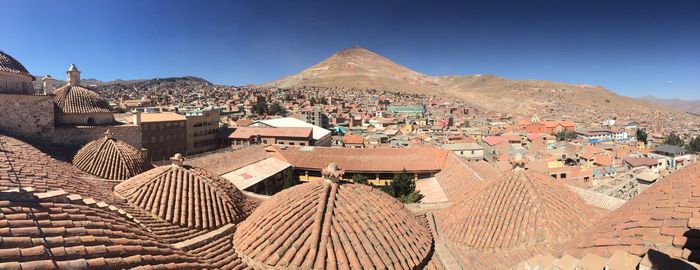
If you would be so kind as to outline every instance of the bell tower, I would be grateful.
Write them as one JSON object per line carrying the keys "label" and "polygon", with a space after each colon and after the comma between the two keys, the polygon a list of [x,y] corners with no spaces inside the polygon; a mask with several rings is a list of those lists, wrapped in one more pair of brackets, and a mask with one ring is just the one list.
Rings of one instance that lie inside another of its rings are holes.
{"label": "bell tower", "polygon": [[68,85],[80,85],[80,72],[75,65],[76,64],[71,64],[68,71],[67,72],[67,79]]}

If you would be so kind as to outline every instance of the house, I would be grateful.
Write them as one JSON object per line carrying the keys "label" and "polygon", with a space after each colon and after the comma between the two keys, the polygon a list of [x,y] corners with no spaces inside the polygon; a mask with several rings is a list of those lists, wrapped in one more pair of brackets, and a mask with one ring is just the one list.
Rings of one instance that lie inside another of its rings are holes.
{"label": "house", "polygon": [[628,140],[628,135],[627,131],[623,130],[618,130],[601,129],[597,130],[580,130],[575,133],[581,138],[587,140],[591,143],[595,143],[611,141],[623,141]]}
{"label": "house", "polygon": [[657,173],[659,172],[659,168],[663,165],[658,159],[646,157],[627,157],[622,160],[624,165],[628,171],[634,171],[644,169],[648,169],[653,171]]}
{"label": "house", "polygon": [[527,133],[538,133],[555,134],[561,131],[575,131],[575,123],[568,120],[562,121],[553,121],[535,122],[531,123],[524,128]]}
{"label": "house", "polygon": [[666,144],[656,147],[650,155],[650,156],[663,158],[666,160],[666,164],[668,168],[678,169],[682,167],[686,164],[690,162],[691,158],[690,154],[688,154],[684,148],[679,146]]}
{"label": "house", "polygon": [[349,134],[347,134],[343,136],[342,144],[343,142],[343,147],[352,148],[363,148],[365,147],[364,140],[363,136],[359,135]]}
{"label": "house", "polygon": [[292,145],[306,146],[311,145],[313,141],[312,136],[312,128],[304,127],[282,127],[278,128],[272,127],[239,127],[232,134],[228,135],[232,145],[243,145],[262,144]]}
{"label": "house", "polygon": [[317,146],[330,146],[332,142],[331,131],[316,125],[311,124],[301,120],[291,117],[283,117],[285,118],[280,118],[261,120],[254,121],[250,126],[257,126],[278,127],[276,128],[285,127],[301,127],[312,128],[313,132],[312,137],[313,138],[312,145]]}
{"label": "house", "polygon": [[484,160],[484,147],[474,142],[468,143],[457,143],[443,144],[440,148],[447,151],[451,151],[457,155],[471,161],[472,160]]}

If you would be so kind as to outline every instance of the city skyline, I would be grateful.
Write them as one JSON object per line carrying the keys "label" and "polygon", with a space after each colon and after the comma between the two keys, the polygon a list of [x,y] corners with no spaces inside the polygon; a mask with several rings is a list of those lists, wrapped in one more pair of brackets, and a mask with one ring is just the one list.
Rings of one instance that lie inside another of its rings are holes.
{"label": "city skyline", "polygon": [[[40,76],[48,74],[61,79],[67,66],[74,63],[85,72],[83,77],[105,80],[182,76],[198,76],[217,84],[233,85],[260,84],[296,73],[347,47],[358,45],[378,53],[404,66],[429,75],[491,74],[512,79],[534,79],[579,84],[601,85],[619,94],[636,97],[651,95],[664,98],[699,99],[700,80],[695,76],[700,68],[700,53],[694,45],[700,41],[700,19],[697,2],[676,1],[662,5],[650,2],[614,2],[562,3],[547,1],[525,3],[458,3],[444,2],[429,9],[420,3],[386,2],[379,4],[366,3],[260,2],[252,3],[211,1],[204,7],[189,1],[175,1],[166,6],[154,2],[140,3],[128,1],[76,2],[66,5],[45,1],[10,1],[5,6],[14,12],[8,14],[9,31],[2,40],[2,49],[20,59],[34,75]],[[64,20],[66,25],[55,23]]]}

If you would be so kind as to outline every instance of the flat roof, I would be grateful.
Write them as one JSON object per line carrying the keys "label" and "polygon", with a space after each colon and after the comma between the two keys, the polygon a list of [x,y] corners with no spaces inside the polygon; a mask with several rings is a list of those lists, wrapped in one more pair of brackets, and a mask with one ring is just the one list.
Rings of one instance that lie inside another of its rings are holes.
{"label": "flat roof", "polygon": [[254,136],[260,135],[262,137],[276,137],[307,138],[311,137],[313,129],[309,127],[238,127],[233,133],[229,135],[229,139],[248,139]]}
{"label": "flat roof", "polygon": [[[179,121],[185,121],[186,117],[177,113],[173,112],[160,112],[158,113],[141,113],[141,121],[142,123],[147,122],[158,122]],[[130,117],[126,118],[129,122],[133,123],[133,119],[130,115]]]}
{"label": "flat roof", "polygon": [[234,171],[222,175],[223,178],[226,179],[236,186],[239,190],[243,190],[256,184],[263,180],[276,174],[290,167],[290,164],[273,157],[270,157],[243,167]]}

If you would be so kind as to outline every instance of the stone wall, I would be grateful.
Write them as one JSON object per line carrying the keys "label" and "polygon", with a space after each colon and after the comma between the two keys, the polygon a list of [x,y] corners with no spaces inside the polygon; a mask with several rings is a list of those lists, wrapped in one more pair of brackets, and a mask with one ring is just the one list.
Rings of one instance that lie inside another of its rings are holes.
{"label": "stone wall", "polygon": [[106,131],[110,130],[114,138],[125,142],[141,150],[142,146],[141,126],[135,125],[125,125],[95,126],[60,127],[55,127],[52,142],[54,144],[76,147],[81,147],[88,142],[103,137]]}
{"label": "stone wall", "polygon": [[37,140],[42,140],[50,138],[54,128],[54,106],[53,97],[49,96],[34,95],[0,94],[0,132],[21,138]]}
{"label": "stone wall", "polygon": [[33,94],[35,91],[34,86],[32,82],[32,78],[30,76],[18,74],[13,74],[4,72],[0,72],[0,93],[15,94]]}
{"label": "stone wall", "polygon": [[65,114],[57,111],[56,118],[56,122],[61,124],[82,125],[105,125],[114,123],[114,117],[112,112],[106,112],[84,113],[77,113]]}

